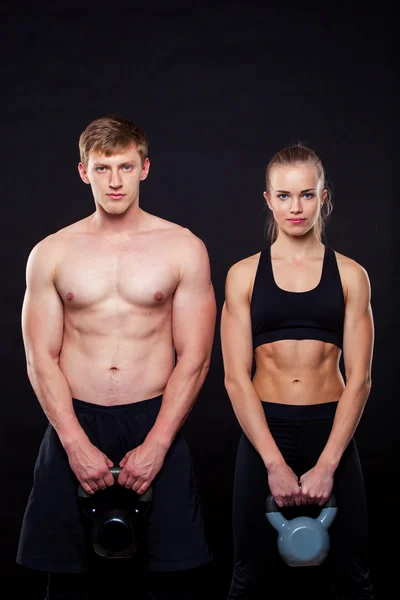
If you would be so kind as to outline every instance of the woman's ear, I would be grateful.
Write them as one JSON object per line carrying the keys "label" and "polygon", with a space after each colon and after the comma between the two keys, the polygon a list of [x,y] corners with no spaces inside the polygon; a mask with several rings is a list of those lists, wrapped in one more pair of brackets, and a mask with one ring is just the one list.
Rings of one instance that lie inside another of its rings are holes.
{"label": "woman's ear", "polygon": [[265,200],[267,204],[270,209],[271,210],[272,210],[271,207],[270,202],[270,198],[267,192],[265,191],[264,190],[263,195]]}

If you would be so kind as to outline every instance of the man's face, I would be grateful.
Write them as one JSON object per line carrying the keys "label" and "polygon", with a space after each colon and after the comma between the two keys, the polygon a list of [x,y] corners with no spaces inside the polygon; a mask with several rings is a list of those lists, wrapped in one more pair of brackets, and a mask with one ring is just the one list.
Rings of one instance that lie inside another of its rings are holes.
{"label": "man's face", "polygon": [[83,181],[91,186],[96,205],[100,206],[106,213],[115,215],[123,214],[134,204],[138,202],[140,181],[146,179],[149,171],[150,163],[148,159],[144,160],[143,164],[135,144],[131,144],[123,152],[106,157],[104,154],[91,152],[86,166],[79,162],[78,169]]}

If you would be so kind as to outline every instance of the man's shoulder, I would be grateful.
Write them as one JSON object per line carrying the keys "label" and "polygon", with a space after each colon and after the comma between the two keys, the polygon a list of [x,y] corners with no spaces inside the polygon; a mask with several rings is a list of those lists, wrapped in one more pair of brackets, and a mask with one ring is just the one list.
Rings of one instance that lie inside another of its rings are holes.
{"label": "man's shoulder", "polygon": [[185,250],[193,250],[194,251],[206,248],[203,240],[187,227],[171,221],[162,218],[157,216],[148,214],[149,223],[153,233],[159,233],[160,236],[163,235],[170,240],[178,251]]}
{"label": "man's shoulder", "polygon": [[178,230],[182,228],[182,226],[176,223],[163,218],[143,210],[141,212],[145,219],[146,226],[152,229],[157,230],[155,229],[162,230]]}
{"label": "man's shoulder", "polygon": [[54,256],[54,253],[59,249],[63,248],[73,234],[83,230],[85,218],[84,220],[70,224],[51,233],[38,241],[32,248],[30,252],[30,257],[43,256]]}

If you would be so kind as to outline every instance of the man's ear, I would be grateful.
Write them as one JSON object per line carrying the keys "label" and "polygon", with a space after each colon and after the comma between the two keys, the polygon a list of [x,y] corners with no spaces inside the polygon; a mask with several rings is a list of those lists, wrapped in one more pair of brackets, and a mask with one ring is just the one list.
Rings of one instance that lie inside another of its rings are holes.
{"label": "man's ear", "polygon": [[88,178],[86,169],[82,163],[80,162],[78,165],[78,171],[81,178],[84,183],[89,184],[90,184],[89,178]]}
{"label": "man's ear", "polygon": [[145,180],[147,177],[149,172],[150,166],[150,162],[149,158],[146,157],[146,158],[143,163],[141,176],[140,178],[141,180]]}

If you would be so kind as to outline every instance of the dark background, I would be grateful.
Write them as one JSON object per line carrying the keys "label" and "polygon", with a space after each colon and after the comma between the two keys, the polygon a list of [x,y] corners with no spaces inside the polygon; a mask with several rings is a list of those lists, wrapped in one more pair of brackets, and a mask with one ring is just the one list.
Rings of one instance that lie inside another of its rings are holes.
{"label": "dark background", "polygon": [[235,453],[240,431],[224,389],[219,334],[219,321],[227,269],[236,261],[260,250],[265,245],[264,170],[273,153],[287,144],[303,140],[321,156],[333,192],[334,210],[327,231],[328,244],[364,265],[370,275],[376,332],[372,391],[356,435],[363,466],[368,497],[373,575],[379,599],[389,598],[389,586],[395,582],[397,547],[394,553],[387,545],[399,535],[396,492],[399,401],[397,394],[397,355],[399,284],[395,235],[398,215],[394,173],[398,166],[397,133],[397,75],[394,55],[393,14],[383,2],[369,6],[344,3],[260,5],[254,2],[187,3],[182,1],[116,2],[59,2],[47,8],[45,3],[3,2],[1,10],[2,151],[1,352],[3,394],[0,417],[1,483],[0,581],[10,597],[42,598],[41,577],[14,565],[19,529],[32,481],[33,466],[46,421],[27,379],[19,318],[25,286],[25,263],[31,249],[41,238],[94,211],[92,193],[78,178],[78,136],[91,120],[109,113],[122,114],[144,128],[150,139],[151,174],[140,190],[143,209],[188,227],[205,242],[209,252],[218,307],[218,319],[211,371],[185,429],[193,454],[212,547],[217,563],[215,588],[224,599],[231,571],[231,494]]}

